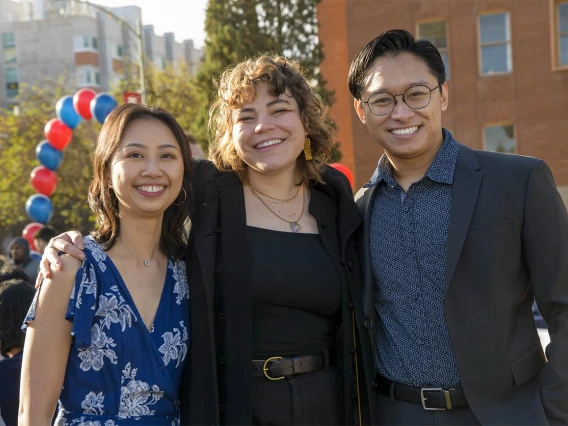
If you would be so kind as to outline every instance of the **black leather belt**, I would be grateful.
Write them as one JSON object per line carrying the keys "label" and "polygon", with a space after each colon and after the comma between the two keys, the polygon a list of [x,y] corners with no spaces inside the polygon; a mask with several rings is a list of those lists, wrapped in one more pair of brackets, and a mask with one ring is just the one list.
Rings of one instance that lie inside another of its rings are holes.
{"label": "black leather belt", "polygon": [[287,376],[317,371],[325,369],[335,364],[335,351],[326,349],[317,354],[287,358],[279,357],[271,357],[265,360],[252,360],[252,371],[253,377],[265,377],[270,380],[279,380],[283,379]]}
{"label": "black leather belt", "polygon": [[463,389],[426,388],[414,387],[391,381],[377,374],[377,392],[388,396],[392,398],[420,405],[426,410],[450,410],[454,408],[459,408],[468,407],[468,403],[466,399]]}

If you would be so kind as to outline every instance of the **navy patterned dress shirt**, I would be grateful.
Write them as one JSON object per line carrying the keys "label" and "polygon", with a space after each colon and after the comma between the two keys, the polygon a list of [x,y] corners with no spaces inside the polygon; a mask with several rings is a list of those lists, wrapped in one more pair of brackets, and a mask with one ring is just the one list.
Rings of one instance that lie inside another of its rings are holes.
{"label": "navy patterned dress shirt", "polygon": [[449,131],[443,129],[444,142],[424,177],[411,185],[406,193],[393,177],[391,165],[385,154],[381,157],[377,168],[367,187],[379,185],[372,207],[370,229],[370,247],[375,294],[375,306],[379,318],[376,336],[377,353],[376,364],[381,375],[393,381],[420,387],[453,387],[460,384],[459,375],[446,324],[444,309],[444,282],[446,262],[446,253],[454,173],[459,147]]}

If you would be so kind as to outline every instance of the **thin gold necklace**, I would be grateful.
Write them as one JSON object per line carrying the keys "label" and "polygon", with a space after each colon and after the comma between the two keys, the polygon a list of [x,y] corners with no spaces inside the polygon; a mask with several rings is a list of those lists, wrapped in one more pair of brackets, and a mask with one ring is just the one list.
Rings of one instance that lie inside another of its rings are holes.
{"label": "thin gold necklace", "polygon": [[[301,231],[301,226],[299,223],[303,215],[305,207],[305,188],[303,194],[303,200],[302,209],[300,214],[296,221],[290,221],[282,217],[272,210],[259,195],[253,187],[249,185],[251,188],[251,193],[261,201],[261,202],[270,212],[283,221],[287,222],[289,224],[291,232],[297,233]],[[302,189],[304,186],[302,184]]]}
{"label": "thin gold necklace", "polygon": [[125,248],[128,251],[142,261],[145,266],[150,266],[150,261],[152,258],[158,246],[158,245],[155,246],[153,250],[149,259],[144,259],[136,253],[129,248],[119,240],[118,239],[119,244]]}
{"label": "thin gold necklace", "polygon": [[268,198],[274,200],[278,201],[282,203],[287,203],[295,199],[299,193],[300,189],[301,189],[302,185],[298,186],[298,188],[295,194],[291,198],[285,199],[281,199],[273,197],[262,192],[255,187],[249,182],[248,184],[256,193]]}

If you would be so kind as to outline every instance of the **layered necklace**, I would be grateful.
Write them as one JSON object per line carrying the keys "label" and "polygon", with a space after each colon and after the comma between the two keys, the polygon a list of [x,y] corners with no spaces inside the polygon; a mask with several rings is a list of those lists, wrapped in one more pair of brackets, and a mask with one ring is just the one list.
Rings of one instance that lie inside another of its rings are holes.
{"label": "layered necklace", "polygon": [[[286,199],[281,199],[273,197],[263,193],[257,189],[249,182],[248,184],[250,188],[252,195],[259,199],[262,204],[275,216],[283,221],[288,223],[290,228],[291,232],[297,233],[301,231],[301,226],[299,223],[303,215],[305,207],[305,190],[304,185],[299,186],[298,189],[293,197]],[[288,203],[296,198],[302,188],[304,188],[303,192],[302,190],[303,195],[302,208],[298,218],[294,221],[290,221],[284,218],[271,209],[267,203],[262,199],[260,195],[276,201],[282,204]]]}
{"label": "layered necklace", "polygon": [[142,261],[145,266],[150,266],[150,261],[152,258],[158,246],[157,244],[151,254],[150,258],[146,259],[144,259],[136,253],[133,251],[119,240],[118,239],[119,244],[136,257]]}

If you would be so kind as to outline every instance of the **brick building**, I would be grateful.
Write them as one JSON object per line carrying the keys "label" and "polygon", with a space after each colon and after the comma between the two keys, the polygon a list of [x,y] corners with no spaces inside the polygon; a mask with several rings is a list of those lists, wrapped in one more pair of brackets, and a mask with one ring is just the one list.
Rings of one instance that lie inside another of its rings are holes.
{"label": "brick building", "polygon": [[335,90],[335,102],[329,113],[337,125],[336,140],[341,142],[342,162],[354,171],[357,189],[369,179],[383,150],[370,136],[353,110],[353,100],[346,87],[349,64],[359,49],[378,34],[389,29],[404,28],[416,36],[429,39],[439,48],[447,67],[450,100],[448,111],[443,114],[443,125],[453,133],[457,140],[473,148],[509,152],[542,158],[550,165],[564,200],[568,202],[568,0],[323,0],[318,6],[319,34],[325,54],[321,69],[330,90]]}

